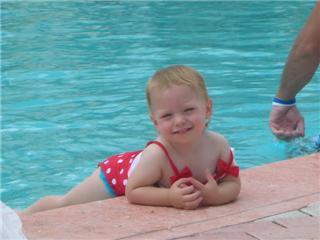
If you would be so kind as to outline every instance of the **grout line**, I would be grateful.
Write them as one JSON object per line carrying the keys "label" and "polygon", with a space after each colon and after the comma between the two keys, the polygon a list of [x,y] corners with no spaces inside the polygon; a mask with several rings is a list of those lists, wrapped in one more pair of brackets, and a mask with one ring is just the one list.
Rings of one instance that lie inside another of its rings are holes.
{"label": "grout line", "polygon": [[281,224],[276,221],[271,221],[272,223],[277,225],[283,228],[287,229],[287,227],[286,226]]}
{"label": "grout line", "polygon": [[298,209],[298,211],[308,216],[313,217],[315,216],[311,214],[302,210],[303,209]]}
{"label": "grout line", "polygon": [[186,237],[198,237],[196,236],[201,234],[199,233],[195,233],[197,234],[186,235],[170,238],[166,239],[169,240],[175,240],[182,239]]}
{"label": "grout line", "polygon": [[255,236],[247,232],[245,232],[245,234],[255,239],[260,240],[262,239],[258,238]]}

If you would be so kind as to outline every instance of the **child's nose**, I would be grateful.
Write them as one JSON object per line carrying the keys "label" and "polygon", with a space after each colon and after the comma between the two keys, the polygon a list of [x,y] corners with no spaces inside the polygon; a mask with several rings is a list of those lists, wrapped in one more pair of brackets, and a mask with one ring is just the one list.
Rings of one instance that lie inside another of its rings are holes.
{"label": "child's nose", "polygon": [[183,115],[181,114],[177,114],[175,117],[175,124],[178,125],[183,124],[185,121],[185,119]]}

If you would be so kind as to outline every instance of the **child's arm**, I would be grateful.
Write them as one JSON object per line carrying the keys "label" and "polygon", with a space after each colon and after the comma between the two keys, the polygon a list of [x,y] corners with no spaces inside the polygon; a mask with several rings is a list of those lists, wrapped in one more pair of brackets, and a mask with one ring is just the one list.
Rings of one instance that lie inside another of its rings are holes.
{"label": "child's arm", "polygon": [[126,188],[126,196],[129,202],[137,204],[157,206],[172,206],[177,208],[192,209],[197,208],[202,200],[200,192],[196,190],[194,186],[180,187],[190,181],[188,178],[181,179],[174,183],[170,188],[156,187],[156,184],[161,180],[162,174],[163,153],[155,146],[149,145],[144,151],[138,164],[133,172],[130,176]]}
{"label": "child's arm", "polygon": [[132,203],[145,205],[160,206],[171,206],[176,208],[187,209],[195,209],[199,206],[203,199],[201,195],[200,191],[196,190],[193,185],[183,187],[179,187],[180,185],[185,184],[191,181],[187,178],[177,180],[170,188],[164,188],[148,186],[142,187],[133,188],[127,187],[126,192],[127,199]]}

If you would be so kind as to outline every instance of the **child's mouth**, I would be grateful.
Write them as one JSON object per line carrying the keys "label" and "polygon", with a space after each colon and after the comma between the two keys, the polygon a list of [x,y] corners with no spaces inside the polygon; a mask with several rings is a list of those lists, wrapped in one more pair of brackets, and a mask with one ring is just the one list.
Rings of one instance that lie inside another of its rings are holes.
{"label": "child's mouth", "polygon": [[184,134],[188,132],[193,128],[191,127],[187,128],[183,128],[178,130],[173,131],[173,134]]}

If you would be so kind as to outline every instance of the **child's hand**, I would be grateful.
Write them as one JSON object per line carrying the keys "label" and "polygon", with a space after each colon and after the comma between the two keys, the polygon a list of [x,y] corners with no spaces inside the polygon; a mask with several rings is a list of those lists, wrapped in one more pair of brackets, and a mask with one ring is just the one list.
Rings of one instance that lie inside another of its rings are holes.
{"label": "child's hand", "polygon": [[169,199],[172,206],[176,208],[184,209],[188,209],[192,210],[197,208],[203,199],[199,190],[198,190],[192,185],[187,184],[191,182],[189,178],[182,178],[178,180],[170,187],[169,192]]}
{"label": "child's hand", "polygon": [[218,185],[217,183],[208,169],[205,171],[206,179],[207,177],[207,182],[208,183],[204,184],[193,178],[190,179],[190,181],[195,188],[201,192],[201,196],[203,197],[203,202],[201,202],[205,205],[212,205],[212,204],[218,193]]}

